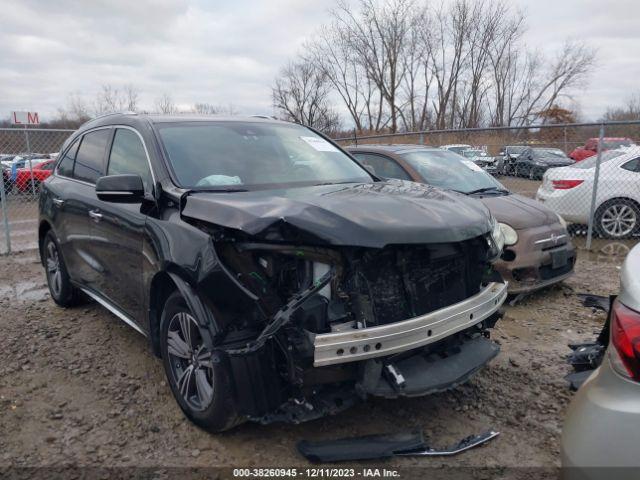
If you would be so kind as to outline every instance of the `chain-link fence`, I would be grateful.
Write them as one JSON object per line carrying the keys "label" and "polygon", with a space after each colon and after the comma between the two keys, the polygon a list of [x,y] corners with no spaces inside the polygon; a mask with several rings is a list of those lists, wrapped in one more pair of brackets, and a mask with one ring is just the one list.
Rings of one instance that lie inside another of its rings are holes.
{"label": "chain-link fence", "polygon": [[73,130],[49,129],[40,129],[0,128],[0,158],[2,169],[0,184],[0,254],[30,249],[37,247],[38,201],[40,186],[52,173],[58,151]]}
{"label": "chain-link fence", "polygon": [[[415,144],[448,149],[466,158],[468,165],[484,169],[510,191],[537,200],[563,217],[569,225],[569,232],[576,237],[583,237],[585,246],[591,249],[592,239],[597,238],[634,243],[640,238],[640,147],[634,143],[640,140],[640,121],[557,125],[515,128],[491,128],[446,130],[380,135],[356,136],[336,139],[342,146],[378,146],[378,154],[381,145]],[[455,189],[456,175],[438,164],[436,155],[432,155],[432,161],[425,160],[422,164],[414,163],[412,177],[420,176],[423,181]]]}
{"label": "chain-link fence", "polygon": [[[640,147],[633,142],[640,141],[640,121],[597,124],[576,124],[513,128],[493,128],[446,130],[339,138],[341,145],[419,144],[432,147],[447,147],[489,172],[509,190],[541,202],[568,222],[570,231],[576,238],[584,237],[586,246],[591,247],[591,238],[623,240],[627,245],[640,239]],[[52,172],[56,155],[65,140],[74,130],[2,128],[0,132],[0,159],[2,163],[2,176],[0,192],[0,254],[37,247],[37,201],[41,184]],[[420,172],[427,182],[430,174],[426,166]]]}

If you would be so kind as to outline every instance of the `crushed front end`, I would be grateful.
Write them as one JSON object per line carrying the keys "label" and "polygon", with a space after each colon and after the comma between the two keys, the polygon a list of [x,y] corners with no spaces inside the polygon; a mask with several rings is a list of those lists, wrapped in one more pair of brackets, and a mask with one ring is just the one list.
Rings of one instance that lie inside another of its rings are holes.
{"label": "crushed front end", "polygon": [[238,404],[243,414],[254,420],[266,423],[274,421],[299,422],[338,412],[369,396],[395,397],[423,395],[451,388],[465,381],[499,352],[498,346],[489,340],[489,331],[500,317],[500,308],[507,295],[506,285],[491,266],[497,252],[490,233],[459,242],[386,246],[381,248],[343,246],[317,247],[278,243],[224,240],[215,243],[216,254],[228,275],[252,296],[258,313],[228,324],[220,335],[219,360],[227,362],[232,375]]}

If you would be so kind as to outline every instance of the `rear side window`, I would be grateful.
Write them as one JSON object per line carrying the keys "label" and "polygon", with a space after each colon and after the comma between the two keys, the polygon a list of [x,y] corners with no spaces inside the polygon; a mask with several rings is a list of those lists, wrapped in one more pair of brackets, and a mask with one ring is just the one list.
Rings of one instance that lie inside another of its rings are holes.
{"label": "rear side window", "polygon": [[73,173],[73,168],[75,159],[79,144],[80,144],[80,139],[76,139],[70,148],[66,151],[64,155],[61,159],[58,165],[58,173],[63,176],[72,177]]}
{"label": "rear side window", "polygon": [[127,129],[117,129],[114,138],[109,160],[107,175],[130,174],[138,174],[142,179],[146,190],[149,191],[152,183],[152,179],[149,165],[144,147],[140,139],[136,133]]}
{"label": "rear side window", "polygon": [[85,134],[76,156],[74,171],[74,178],[91,183],[95,183],[102,174],[104,153],[111,133],[111,129],[103,129]]}
{"label": "rear side window", "polygon": [[634,172],[640,172],[640,157],[638,157],[627,162],[621,166],[624,169]]}

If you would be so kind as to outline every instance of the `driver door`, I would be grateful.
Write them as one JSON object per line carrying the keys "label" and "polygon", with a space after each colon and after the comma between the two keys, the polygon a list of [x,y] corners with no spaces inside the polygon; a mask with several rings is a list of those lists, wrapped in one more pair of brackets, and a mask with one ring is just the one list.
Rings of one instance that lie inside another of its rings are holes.
{"label": "driver door", "polygon": [[[93,243],[93,254],[101,267],[95,288],[108,300],[133,319],[138,321],[144,319],[144,302],[142,298],[143,240],[147,216],[143,208],[143,202],[133,203],[117,203],[104,201],[95,197],[90,213],[90,226]],[[150,195],[153,183],[149,163],[142,139],[136,131],[130,128],[116,127],[107,155],[105,175],[130,174],[140,175],[145,186],[145,192]],[[138,325],[145,330],[145,325]]]}

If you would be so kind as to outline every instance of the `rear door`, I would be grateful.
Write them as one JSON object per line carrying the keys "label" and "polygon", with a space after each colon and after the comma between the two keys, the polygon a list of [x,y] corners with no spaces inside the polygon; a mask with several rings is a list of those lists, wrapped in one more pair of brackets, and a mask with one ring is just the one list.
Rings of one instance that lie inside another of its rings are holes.
{"label": "rear door", "polygon": [[[64,212],[61,223],[66,245],[62,250],[66,261],[68,256],[71,263],[69,267],[72,278],[82,285],[94,289],[101,270],[105,268],[98,262],[93,252],[93,240],[90,228],[90,212],[97,200],[95,192],[95,183],[98,178],[103,175],[106,149],[112,131],[111,127],[103,127],[84,134],[80,142],[72,164],[72,171],[68,169],[69,163],[62,160],[58,169],[58,175],[70,175],[64,179],[59,196],[63,203],[60,207]],[[48,186],[53,186],[51,181]]]}

